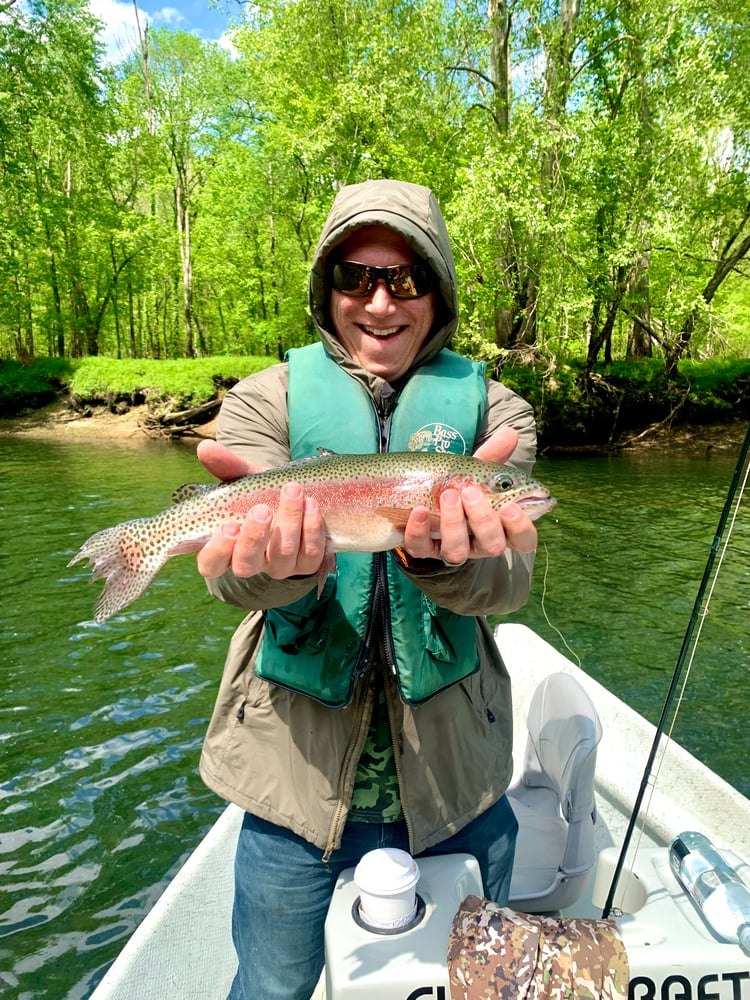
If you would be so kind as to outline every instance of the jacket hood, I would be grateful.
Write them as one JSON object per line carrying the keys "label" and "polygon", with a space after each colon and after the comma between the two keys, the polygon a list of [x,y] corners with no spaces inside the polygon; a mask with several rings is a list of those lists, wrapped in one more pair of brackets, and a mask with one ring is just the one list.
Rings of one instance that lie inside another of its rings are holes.
{"label": "jacket hood", "polygon": [[328,352],[348,370],[358,369],[338,341],[332,327],[327,306],[330,289],[326,275],[328,258],[333,250],[354,231],[365,226],[380,225],[396,231],[433,270],[437,278],[436,322],[431,336],[414,362],[414,368],[433,357],[449,343],[458,325],[458,308],[455,267],[446,225],[437,201],[430,188],[406,182],[391,180],[374,180],[342,188],[337,195],[324,226],[313,258],[309,294],[310,309],[321,339]]}

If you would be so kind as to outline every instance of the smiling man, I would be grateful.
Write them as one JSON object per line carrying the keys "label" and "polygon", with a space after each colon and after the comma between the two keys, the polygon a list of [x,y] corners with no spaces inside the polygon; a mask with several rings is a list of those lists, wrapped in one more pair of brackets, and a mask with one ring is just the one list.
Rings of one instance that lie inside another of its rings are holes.
{"label": "smiling man", "polygon": [[[320,594],[317,576],[325,555],[325,526],[316,505],[293,479],[292,468],[276,513],[260,503],[242,523],[227,522],[198,555],[198,566],[214,596],[250,611],[233,638],[201,761],[201,775],[211,788],[246,811],[236,855],[233,934],[239,962],[231,1000],[308,1000],[322,969],[324,920],[338,874],[374,847],[393,846],[421,855],[465,851],[477,856],[487,898],[507,902],[517,825],[504,793],[511,777],[512,720],[509,679],[484,616],[517,610],[528,598],[536,539],[535,527],[521,508],[510,503],[496,513],[476,487],[443,490],[440,500],[440,537],[433,537],[428,508],[415,507],[406,526],[404,548],[387,554],[341,553]],[[459,320],[455,270],[447,230],[433,194],[423,186],[382,179],[343,188],[336,198],[313,258],[309,302],[321,343],[290,351],[287,361],[241,381],[224,399],[215,442],[202,442],[199,457],[221,479],[315,455],[319,447],[350,454],[392,451],[455,451],[532,470],[536,441],[532,408],[500,383],[485,378],[483,366],[448,350]]]}
{"label": "smiling man", "polygon": [[[392,383],[408,372],[432,330],[435,314],[432,270],[419,261],[415,253],[398,233],[387,228],[368,226],[358,230],[337,248],[338,263],[329,265],[331,322],[343,347],[362,368]],[[378,277],[378,268],[383,269],[384,277]],[[389,284],[389,271],[393,276]]]}

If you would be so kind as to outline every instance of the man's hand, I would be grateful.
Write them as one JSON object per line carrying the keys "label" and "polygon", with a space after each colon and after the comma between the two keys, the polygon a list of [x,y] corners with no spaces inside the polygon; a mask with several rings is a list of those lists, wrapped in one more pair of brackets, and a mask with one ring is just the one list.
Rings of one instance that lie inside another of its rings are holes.
{"label": "man's hand", "polygon": [[[507,503],[497,512],[490,505],[484,493],[473,485],[460,490],[447,489],[440,496],[440,539],[430,538],[430,511],[425,507],[415,508],[406,525],[404,548],[415,558],[439,558],[448,565],[462,565],[466,560],[500,556],[507,547],[522,553],[533,552],[537,546],[537,532],[535,526],[518,504]],[[511,428],[504,428],[477,449],[473,457],[499,464],[505,463],[516,449],[518,438],[517,432]]]}
{"label": "man's hand", "polygon": [[228,448],[211,439],[204,439],[197,445],[197,456],[201,462],[210,473],[222,481],[233,480],[252,473],[263,471],[262,467],[248,462],[235,454]]}
{"label": "man's hand", "polygon": [[[305,497],[299,484],[290,481],[282,487],[277,512],[264,504],[255,505],[241,524],[235,521],[226,521],[199,552],[197,558],[199,573],[209,579],[219,577],[230,568],[236,577],[250,577],[263,572],[278,580],[295,575],[309,575],[317,572],[325,556],[325,526],[317,504],[311,497]],[[197,452],[199,459],[211,473],[224,480],[263,471],[261,467],[246,461],[215,441],[206,440],[200,443]]]}

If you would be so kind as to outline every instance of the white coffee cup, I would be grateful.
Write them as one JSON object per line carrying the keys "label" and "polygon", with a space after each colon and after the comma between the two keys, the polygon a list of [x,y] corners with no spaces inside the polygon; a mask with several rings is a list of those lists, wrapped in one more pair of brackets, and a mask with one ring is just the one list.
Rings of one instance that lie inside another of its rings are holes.
{"label": "white coffee cup", "polygon": [[391,930],[408,926],[413,920],[417,911],[416,888],[420,875],[419,866],[408,852],[394,848],[383,848],[371,851],[364,855],[355,869],[354,880],[360,891],[359,913],[363,923],[374,928]]}

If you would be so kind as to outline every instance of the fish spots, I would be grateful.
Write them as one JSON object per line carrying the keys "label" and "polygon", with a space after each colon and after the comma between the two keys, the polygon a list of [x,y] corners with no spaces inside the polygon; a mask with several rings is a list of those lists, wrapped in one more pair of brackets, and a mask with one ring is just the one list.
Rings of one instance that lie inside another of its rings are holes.
{"label": "fish spots", "polygon": [[132,536],[124,536],[120,538],[120,551],[122,558],[129,567],[133,569],[139,568],[142,563],[144,553],[141,545],[138,539]]}
{"label": "fish spots", "polygon": [[277,510],[281,487],[293,479],[318,503],[326,524],[330,553],[338,551],[379,552],[403,544],[403,525],[413,507],[424,505],[438,511],[440,493],[450,486],[459,490],[470,483],[486,491],[493,506],[498,507],[509,501],[523,502],[531,518],[540,516],[555,505],[546,488],[510,466],[502,466],[447,452],[396,452],[355,455],[325,453],[322,457],[294,462],[281,468],[253,474],[227,484],[185,490],[186,497],[156,516],[131,520],[91,535],[69,565],[86,558],[93,569],[93,579],[105,579],[105,586],[96,605],[95,620],[104,621],[139,597],[171,556],[196,551],[227,520],[243,521],[254,504],[264,503]]}

